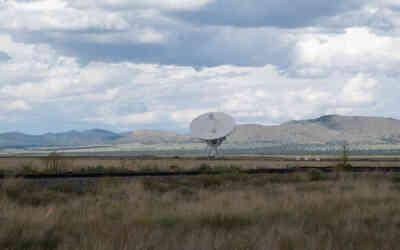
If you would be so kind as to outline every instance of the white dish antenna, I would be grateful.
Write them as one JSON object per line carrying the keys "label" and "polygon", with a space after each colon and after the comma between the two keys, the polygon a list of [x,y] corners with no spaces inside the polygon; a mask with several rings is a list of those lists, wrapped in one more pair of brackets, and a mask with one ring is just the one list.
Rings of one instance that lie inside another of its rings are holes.
{"label": "white dish antenna", "polygon": [[224,113],[220,112],[210,112],[201,115],[193,120],[190,125],[191,130],[193,137],[198,138],[207,143],[207,152],[209,157],[214,156],[218,156],[219,154],[218,148],[226,138],[229,135],[233,132],[235,127],[235,123],[234,119],[230,116]]}

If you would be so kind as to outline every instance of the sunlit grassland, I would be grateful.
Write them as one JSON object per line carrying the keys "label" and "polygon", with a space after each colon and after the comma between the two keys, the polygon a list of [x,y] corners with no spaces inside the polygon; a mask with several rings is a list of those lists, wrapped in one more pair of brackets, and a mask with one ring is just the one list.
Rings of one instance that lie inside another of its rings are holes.
{"label": "sunlit grassland", "polygon": [[251,176],[233,173],[215,176],[207,175],[189,177],[147,178],[134,179],[110,178],[76,184],[65,181],[42,182],[10,178],[2,181],[0,196],[0,249],[189,249],[395,249],[400,244],[400,176],[394,173],[372,173],[368,174],[338,173],[327,174],[318,171],[280,175],[263,175]]}

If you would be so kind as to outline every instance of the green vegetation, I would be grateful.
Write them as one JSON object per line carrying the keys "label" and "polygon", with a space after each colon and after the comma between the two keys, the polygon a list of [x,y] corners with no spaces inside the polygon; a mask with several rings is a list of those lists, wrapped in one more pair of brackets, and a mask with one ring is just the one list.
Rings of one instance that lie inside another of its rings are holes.
{"label": "green vegetation", "polygon": [[89,193],[94,193],[96,188],[92,185],[87,184],[85,185],[78,185],[71,183],[59,181],[56,182],[51,185],[45,185],[47,184],[33,181],[25,180],[19,178],[8,178],[3,181],[2,186],[2,193],[3,197],[7,197],[8,200],[15,202],[21,205],[38,206],[47,205],[51,203],[58,203],[67,202],[70,198]]}
{"label": "green vegetation", "polygon": [[71,159],[70,158],[52,154],[41,159],[44,164],[43,167],[36,167],[31,163],[22,163],[20,167],[16,168],[0,168],[0,175],[7,176],[36,175],[40,175],[44,174],[48,175],[77,174],[111,174],[120,173],[124,174],[135,173],[149,173],[172,172],[177,173],[196,172],[200,172],[205,174],[210,173],[236,173],[240,172],[241,168],[235,165],[225,166],[212,166],[202,162],[198,167],[182,168],[176,165],[170,165],[167,167],[162,168],[155,164],[144,165],[137,168],[133,168],[124,161],[120,166],[105,166],[100,164],[93,166],[74,168],[71,164]]}
{"label": "green vegetation", "polygon": [[324,172],[318,169],[313,169],[309,171],[309,177],[310,181],[317,181],[326,180],[330,177],[327,176],[329,175]]}

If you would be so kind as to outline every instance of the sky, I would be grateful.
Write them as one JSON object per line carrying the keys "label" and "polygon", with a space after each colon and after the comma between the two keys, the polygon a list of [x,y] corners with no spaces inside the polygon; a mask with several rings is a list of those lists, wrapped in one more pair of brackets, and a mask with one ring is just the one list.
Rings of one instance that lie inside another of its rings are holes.
{"label": "sky", "polygon": [[182,132],[187,132],[192,119],[205,112],[215,111],[228,113],[239,123],[279,124],[291,120],[315,118],[327,114],[381,116],[400,119],[400,1],[396,0],[137,0],[0,0],[0,133],[14,131],[33,134],[100,128],[117,132],[144,129],[155,129]]}

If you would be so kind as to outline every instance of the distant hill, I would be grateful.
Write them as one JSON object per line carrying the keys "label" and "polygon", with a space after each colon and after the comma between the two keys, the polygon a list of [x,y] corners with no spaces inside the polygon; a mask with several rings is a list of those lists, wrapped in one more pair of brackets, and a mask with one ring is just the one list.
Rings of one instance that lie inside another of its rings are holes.
{"label": "distant hill", "polygon": [[109,143],[116,140],[122,136],[116,133],[105,130],[97,129],[93,129],[80,132],[74,130],[62,133],[48,133],[41,135],[29,135],[21,133],[16,132],[4,133],[0,134],[0,148],[20,148],[33,147],[56,146],[78,146],[100,144]]}
{"label": "distant hill", "polygon": [[364,144],[400,143],[400,120],[390,118],[374,117],[350,116],[328,115],[315,119],[295,121],[290,121],[277,126],[247,125],[238,126],[233,134],[228,141],[237,143],[244,142],[262,141],[289,144],[334,144],[343,142],[345,140],[350,143],[357,144]]}
{"label": "distant hill", "polygon": [[[268,126],[253,124],[238,125],[233,133],[227,139],[226,144],[234,146],[239,145],[244,145],[247,147],[257,144],[289,145],[290,144],[318,144],[333,145],[340,144],[345,140],[352,144],[356,144],[375,145],[380,144],[391,145],[400,144],[400,120],[390,118],[354,116],[327,115],[314,119],[290,121],[284,123],[280,125]],[[20,148],[46,146],[83,146],[92,145],[111,144],[115,146],[133,144],[153,145],[172,144],[185,144],[189,145],[200,141],[186,134],[153,130],[139,130],[132,132],[127,132],[119,134],[109,131],[97,129],[93,129],[80,132],[76,131],[70,131],[63,133],[49,133],[41,135],[28,135],[14,132],[0,134],[0,148]]]}
{"label": "distant hill", "polygon": [[173,132],[169,132],[153,130],[137,130],[126,136],[119,139],[115,141],[115,144],[120,144],[139,143],[149,145],[147,144],[152,144],[175,143],[189,143],[194,142],[199,140],[193,138],[189,135],[185,134],[178,134]]}

